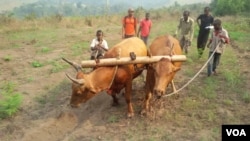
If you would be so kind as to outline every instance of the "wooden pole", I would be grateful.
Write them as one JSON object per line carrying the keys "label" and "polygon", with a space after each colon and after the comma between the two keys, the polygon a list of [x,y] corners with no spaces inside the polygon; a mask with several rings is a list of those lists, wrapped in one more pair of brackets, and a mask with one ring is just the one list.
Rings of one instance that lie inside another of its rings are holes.
{"label": "wooden pole", "polygon": [[100,59],[98,63],[97,64],[95,60],[87,60],[81,61],[81,64],[82,68],[86,68],[98,66],[111,66],[120,65],[137,64],[148,64],[160,61],[163,57],[164,58],[168,59],[174,62],[181,62],[186,61],[186,56],[184,55],[173,55],[171,56],[167,55],[165,56],[150,56],[152,57],[146,56],[137,56],[135,60],[131,60],[131,58],[129,57],[122,57],[118,59],[119,58],[110,58]]}

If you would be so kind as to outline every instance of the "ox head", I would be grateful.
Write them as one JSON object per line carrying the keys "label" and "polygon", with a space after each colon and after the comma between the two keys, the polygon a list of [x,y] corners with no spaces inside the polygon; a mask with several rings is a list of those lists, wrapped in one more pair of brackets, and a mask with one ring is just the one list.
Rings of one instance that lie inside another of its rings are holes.
{"label": "ox head", "polygon": [[83,103],[90,99],[91,98],[96,94],[93,90],[91,90],[90,84],[89,84],[87,79],[84,77],[84,73],[81,70],[81,66],[77,64],[74,62],[72,62],[63,58],[64,62],[65,61],[74,67],[77,71],[76,79],[72,77],[66,73],[66,75],[72,82],[72,93],[70,103],[71,107],[79,107],[81,103]]}
{"label": "ox head", "polygon": [[164,94],[165,94],[166,88],[168,85],[173,79],[176,72],[180,70],[180,67],[175,67],[169,59],[165,58],[163,58],[158,62],[154,64],[153,65],[154,72],[155,84],[153,93],[159,98]]}

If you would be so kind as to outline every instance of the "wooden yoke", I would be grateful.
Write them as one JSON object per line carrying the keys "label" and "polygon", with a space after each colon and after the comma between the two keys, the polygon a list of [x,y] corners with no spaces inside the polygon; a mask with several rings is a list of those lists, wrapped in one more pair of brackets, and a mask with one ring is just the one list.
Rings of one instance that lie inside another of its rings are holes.
{"label": "wooden yoke", "polygon": [[185,55],[174,55],[156,56],[150,56],[152,57],[146,56],[137,56],[135,60],[131,60],[131,57],[118,57],[119,55],[116,57],[118,58],[104,58],[99,60],[98,64],[93,60],[87,60],[81,61],[81,64],[82,68],[89,68],[94,67],[98,65],[99,66],[114,66],[119,65],[136,64],[148,64],[152,63],[157,62],[163,58],[166,58],[173,62],[182,62],[187,60],[185,59],[187,59]]}

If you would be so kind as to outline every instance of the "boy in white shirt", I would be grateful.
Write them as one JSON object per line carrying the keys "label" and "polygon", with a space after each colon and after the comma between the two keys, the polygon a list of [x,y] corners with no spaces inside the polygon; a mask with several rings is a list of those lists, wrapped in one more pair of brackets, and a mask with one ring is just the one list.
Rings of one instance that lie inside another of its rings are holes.
{"label": "boy in white shirt", "polygon": [[92,60],[102,58],[107,50],[108,50],[108,46],[107,41],[103,39],[103,34],[102,30],[97,30],[96,34],[96,38],[92,40],[90,47],[92,52],[91,53],[91,57],[90,59]]}
{"label": "boy in white shirt", "polygon": [[207,72],[209,77],[212,74],[216,75],[217,74],[216,69],[219,64],[221,55],[224,51],[225,47],[225,44],[229,44],[229,38],[227,30],[222,27],[222,23],[221,20],[217,19],[213,22],[214,29],[211,35],[211,38],[207,46],[209,49],[210,47],[209,53],[209,57],[211,56],[214,50],[216,51],[212,57],[212,58],[208,64]]}

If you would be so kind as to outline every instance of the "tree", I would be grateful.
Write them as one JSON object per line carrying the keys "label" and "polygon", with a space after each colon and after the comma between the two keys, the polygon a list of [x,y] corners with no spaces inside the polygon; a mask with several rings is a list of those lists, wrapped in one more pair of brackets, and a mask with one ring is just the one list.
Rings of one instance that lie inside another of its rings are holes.
{"label": "tree", "polygon": [[248,4],[250,0],[214,0],[211,2],[211,6],[213,10],[215,15],[221,15],[219,16],[230,15],[234,15],[239,14],[248,10],[246,9],[250,7],[249,6]]}

